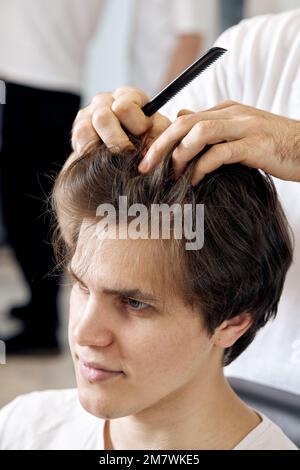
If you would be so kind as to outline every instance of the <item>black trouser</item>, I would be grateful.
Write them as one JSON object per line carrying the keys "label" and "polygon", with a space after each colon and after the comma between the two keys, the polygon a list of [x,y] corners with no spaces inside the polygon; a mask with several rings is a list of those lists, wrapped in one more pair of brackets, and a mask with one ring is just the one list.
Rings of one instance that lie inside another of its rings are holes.
{"label": "black trouser", "polygon": [[58,276],[49,275],[54,266],[54,258],[51,243],[51,216],[47,210],[46,202],[52,188],[54,178],[70,153],[70,135],[71,127],[79,107],[80,99],[78,95],[37,89],[6,82],[6,103],[3,107],[2,149],[0,155],[0,163],[2,182],[3,214],[8,238],[30,289],[33,317],[29,319],[31,329],[35,330],[37,334],[45,333],[53,336],[58,324],[57,299],[59,284]]}

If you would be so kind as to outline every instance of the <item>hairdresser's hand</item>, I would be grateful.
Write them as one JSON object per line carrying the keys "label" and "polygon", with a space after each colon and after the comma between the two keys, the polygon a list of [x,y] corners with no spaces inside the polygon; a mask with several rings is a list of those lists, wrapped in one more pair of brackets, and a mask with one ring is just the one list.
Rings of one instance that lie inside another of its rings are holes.
{"label": "hairdresser's hand", "polygon": [[174,145],[178,144],[173,153],[173,165],[176,177],[181,175],[190,161],[207,145],[214,145],[197,161],[191,183],[195,186],[204,176],[218,168],[222,165],[240,162],[250,167],[262,169],[274,176],[285,180],[300,181],[300,122],[230,101],[203,112],[194,113],[187,110],[180,111],[176,120],[162,133],[148,151],[139,167],[140,172],[147,173],[171,151]]}
{"label": "hairdresser's hand", "polygon": [[93,99],[90,105],[80,111],[77,116],[73,125],[72,144],[74,150],[76,154],[80,154],[92,144],[98,141],[99,137],[105,144],[109,148],[116,151],[120,151],[129,148],[135,148],[122,128],[122,126],[135,135],[139,136],[149,131],[148,138],[146,144],[148,149],[152,143],[171,123],[169,119],[157,112],[150,118],[143,113],[141,108],[150,100],[142,90],[132,87],[121,87],[112,93],[99,93]]}

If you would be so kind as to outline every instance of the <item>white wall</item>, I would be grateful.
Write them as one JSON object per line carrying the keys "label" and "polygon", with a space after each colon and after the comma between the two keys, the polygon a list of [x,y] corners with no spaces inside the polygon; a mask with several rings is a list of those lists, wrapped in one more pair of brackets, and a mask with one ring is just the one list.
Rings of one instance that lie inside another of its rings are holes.
{"label": "white wall", "polygon": [[127,79],[127,54],[131,15],[131,0],[108,0],[105,14],[99,24],[98,32],[91,45],[87,63],[86,74],[86,82],[84,99],[84,103],[89,102],[92,97],[98,92],[114,90],[117,87],[125,83]]}

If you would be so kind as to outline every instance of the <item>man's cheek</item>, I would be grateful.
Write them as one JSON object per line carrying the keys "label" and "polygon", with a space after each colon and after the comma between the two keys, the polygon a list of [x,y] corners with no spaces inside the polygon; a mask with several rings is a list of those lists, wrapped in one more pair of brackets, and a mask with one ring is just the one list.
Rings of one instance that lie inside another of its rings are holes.
{"label": "man's cheek", "polygon": [[79,321],[83,314],[85,307],[85,303],[86,303],[76,288],[77,287],[73,287],[70,297],[69,321],[69,324],[72,325],[76,324]]}

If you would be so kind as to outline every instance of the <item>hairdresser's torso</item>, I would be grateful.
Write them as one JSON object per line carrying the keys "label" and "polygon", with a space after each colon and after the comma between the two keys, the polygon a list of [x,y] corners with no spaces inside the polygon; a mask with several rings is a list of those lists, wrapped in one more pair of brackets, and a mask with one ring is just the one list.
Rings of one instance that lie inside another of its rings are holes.
{"label": "hairdresser's torso", "polygon": [[[229,50],[224,57],[197,79],[164,108],[163,112],[173,119],[180,108],[186,108],[196,111],[206,109],[229,99],[251,106],[295,119],[300,120],[300,8],[289,12],[276,15],[267,15],[244,21],[226,32],[218,40],[216,44]],[[287,277],[276,320],[264,328],[246,351],[227,368],[227,373],[273,386],[296,393],[300,393],[300,206],[300,184],[274,179],[282,203],[295,236],[294,262]]]}

